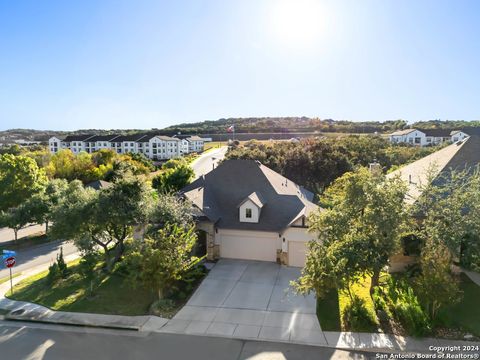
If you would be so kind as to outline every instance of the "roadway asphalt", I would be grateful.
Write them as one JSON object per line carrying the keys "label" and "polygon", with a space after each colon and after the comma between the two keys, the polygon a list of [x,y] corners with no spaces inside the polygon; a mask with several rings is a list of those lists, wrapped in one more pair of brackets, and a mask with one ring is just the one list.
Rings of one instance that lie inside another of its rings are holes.
{"label": "roadway asphalt", "polygon": [[227,146],[223,146],[217,149],[209,151],[201,155],[195,160],[192,162],[191,166],[195,172],[197,178],[209,172],[224,158],[227,151]]}
{"label": "roadway asphalt", "polygon": [[[39,265],[52,262],[56,260],[56,256],[60,251],[60,247],[62,247],[64,256],[76,253],[78,250],[72,242],[67,242],[55,241],[57,242],[52,242],[26,249],[18,250],[16,258],[17,265],[12,268],[12,274],[24,271]],[[0,269],[0,279],[9,276],[9,269]]]}
{"label": "roadway asphalt", "polygon": [[[34,224],[35,225],[30,225],[18,231],[18,239],[21,239],[23,237],[42,232],[42,234],[45,230],[45,226],[44,224],[40,225]],[[14,240],[14,232],[12,229],[8,228],[0,228],[0,243],[7,242],[13,240]]]}
{"label": "roadway asphalt", "polygon": [[92,359],[133,360],[154,359],[177,360],[223,360],[240,359],[261,360],[360,359],[375,359],[375,353],[354,352],[318,347],[280,343],[249,341],[222,338],[171,334],[150,333],[58,326],[0,321],[0,358],[12,360],[75,360]]}

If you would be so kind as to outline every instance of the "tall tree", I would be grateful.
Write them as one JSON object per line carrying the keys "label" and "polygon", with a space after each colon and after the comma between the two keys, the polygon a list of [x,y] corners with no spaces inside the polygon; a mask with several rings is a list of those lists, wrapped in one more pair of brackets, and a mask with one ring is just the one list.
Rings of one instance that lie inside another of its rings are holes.
{"label": "tall tree", "polygon": [[31,222],[39,224],[45,224],[46,230],[48,233],[48,228],[54,208],[59,204],[64,194],[68,187],[68,182],[63,179],[54,179],[49,181],[43,192],[35,194],[29,199],[25,203]]}
{"label": "tall tree", "polygon": [[42,190],[46,183],[47,179],[43,170],[39,168],[34,160],[28,157],[21,155],[17,156],[9,154],[0,155],[0,211],[9,209],[20,205],[34,194]]}
{"label": "tall tree", "polygon": [[0,213],[0,226],[4,226],[9,228],[14,231],[14,237],[15,243],[18,239],[18,231],[27,225],[30,221],[29,211],[24,204],[18,206],[7,210]]}
{"label": "tall tree", "polygon": [[405,184],[399,179],[387,179],[381,174],[373,174],[364,167],[355,172],[346,174],[335,181],[327,190],[322,200],[329,208],[321,211],[311,218],[311,230],[319,234],[318,243],[311,245],[307,258],[306,265],[296,287],[303,292],[314,290],[320,293],[325,290],[321,286],[328,284],[345,287],[358,276],[368,274],[372,277],[370,293],[378,284],[380,273],[396,250],[407,218],[403,200],[406,192]]}
{"label": "tall tree", "polygon": [[414,209],[416,215],[422,218],[420,229],[420,234],[425,244],[429,241],[446,246],[450,251],[453,257],[459,259],[463,266],[476,270],[480,270],[480,171],[478,167],[463,170],[448,172],[424,186],[421,196]]}
{"label": "tall tree", "polygon": [[81,249],[87,251],[100,247],[104,252],[107,269],[111,270],[113,266],[121,257],[125,249],[124,241],[132,236],[134,227],[146,223],[151,211],[153,200],[151,189],[138,179],[133,177],[119,180],[112,187],[96,192],[90,189],[86,189],[77,182],[73,182],[69,187],[64,198],[54,212],[51,233],[54,237],[74,240],[77,246]]}
{"label": "tall tree", "polygon": [[189,271],[194,265],[198,263],[198,258],[190,255],[197,239],[194,226],[187,229],[175,224],[167,224],[164,228],[160,229],[150,237],[148,237],[142,242],[137,242],[134,250],[130,252],[127,260],[129,265],[131,278],[136,282],[140,281],[146,286],[156,290],[160,300],[166,295],[165,291],[172,288],[176,282],[182,279],[183,275]]}
{"label": "tall tree", "polygon": [[[156,176],[152,181],[152,186],[160,192],[165,193],[177,192],[178,191],[190,183],[193,178],[195,174],[192,168],[184,161],[179,161],[181,162],[176,162],[174,167],[170,169],[170,165],[163,168],[163,172]],[[169,162],[165,163],[169,165]]]}

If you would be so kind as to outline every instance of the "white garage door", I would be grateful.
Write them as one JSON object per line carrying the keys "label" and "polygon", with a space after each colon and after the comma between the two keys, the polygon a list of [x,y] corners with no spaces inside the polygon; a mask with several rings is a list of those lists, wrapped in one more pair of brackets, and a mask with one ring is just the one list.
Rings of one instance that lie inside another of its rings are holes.
{"label": "white garage door", "polygon": [[250,235],[224,235],[221,236],[220,245],[220,256],[226,258],[231,258],[253,260],[269,261],[276,262],[276,255],[278,239],[271,237],[265,237]]}
{"label": "white garage door", "polygon": [[289,241],[288,257],[289,259],[289,266],[299,267],[303,267],[305,264],[306,256],[307,242]]}

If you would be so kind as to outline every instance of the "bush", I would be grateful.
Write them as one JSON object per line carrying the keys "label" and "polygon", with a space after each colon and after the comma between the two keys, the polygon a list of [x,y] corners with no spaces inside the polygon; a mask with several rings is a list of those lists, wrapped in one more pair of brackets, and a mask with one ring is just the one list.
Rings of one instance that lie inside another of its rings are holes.
{"label": "bush", "polygon": [[63,253],[63,249],[64,248],[60,247],[60,252],[61,253],[57,254],[57,258],[56,262],[57,264],[60,277],[64,279],[68,277],[69,272],[67,266],[67,265],[64,260]]}
{"label": "bush", "polygon": [[176,308],[176,305],[174,301],[170,299],[162,299],[155,301],[150,307],[150,313],[154,315],[161,316],[172,311]]}
{"label": "bush", "polygon": [[53,264],[49,266],[48,273],[46,280],[47,284],[52,284],[60,278],[61,278],[58,266],[56,262],[53,263]]}
{"label": "bush", "polygon": [[343,317],[343,322],[347,328],[351,331],[365,331],[369,332],[376,327],[376,322],[372,315],[366,307],[365,300],[355,295],[354,295],[349,304],[344,308]]}
{"label": "bush", "polygon": [[63,257],[63,250],[61,246],[60,251],[60,252],[61,253],[57,254],[56,261],[50,266],[49,267],[48,274],[46,278],[46,280],[48,284],[52,284],[56,281],[62,278],[64,279],[68,277],[69,273],[68,269]]}
{"label": "bush", "polygon": [[389,278],[386,283],[386,289],[383,291],[379,289],[374,294],[373,298],[376,309],[384,311],[395,318],[405,329],[410,334],[416,336],[422,336],[431,332],[431,322],[428,316],[421,306],[420,302],[414,292],[413,288],[408,285],[404,280],[396,281],[392,278]]}

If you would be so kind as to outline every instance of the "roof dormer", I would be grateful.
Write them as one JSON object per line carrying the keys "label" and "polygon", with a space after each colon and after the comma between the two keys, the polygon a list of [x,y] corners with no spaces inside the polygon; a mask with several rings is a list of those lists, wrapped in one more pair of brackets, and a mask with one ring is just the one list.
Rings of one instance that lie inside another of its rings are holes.
{"label": "roof dormer", "polygon": [[258,223],[260,218],[261,210],[265,205],[265,201],[259,192],[253,192],[238,205],[239,211],[239,221],[242,222]]}

